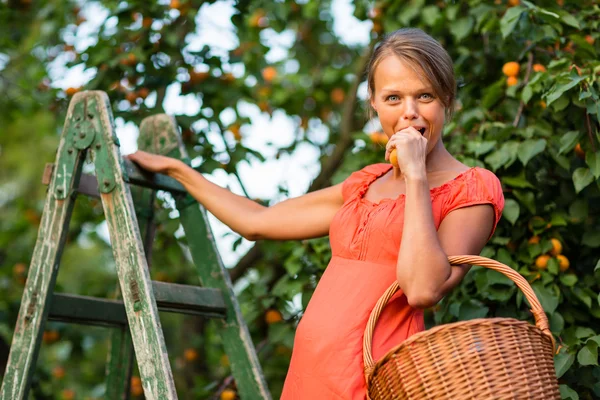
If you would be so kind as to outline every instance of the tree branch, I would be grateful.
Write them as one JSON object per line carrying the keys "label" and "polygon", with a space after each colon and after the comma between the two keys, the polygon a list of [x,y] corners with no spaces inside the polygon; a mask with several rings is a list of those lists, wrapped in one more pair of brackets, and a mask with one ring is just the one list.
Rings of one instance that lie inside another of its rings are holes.
{"label": "tree branch", "polygon": [[[375,41],[372,41],[357,62],[355,72],[355,79],[347,97],[344,102],[342,120],[340,124],[340,139],[336,145],[334,152],[324,161],[320,172],[309,187],[308,192],[314,191],[325,187],[329,184],[332,176],[341,165],[344,155],[353,142],[352,137],[352,133],[355,129],[354,124],[354,114],[356,110],[357,102],[357,90],[361,82],[361,78],[369,60]],[[242,276],[252,266],[262,257],[262,242],[257,242],[238,262],[233,268],[229,270],[231,280],[234,282]]]}
{"label": "tree branch", "polygon": [[[530,76],[532,68],[533,60],[533,53],[529,51],[528,56],[528,61],[526,75],[524,79],[523,86],[526,86],[529,81]],[[513,123],[513,127],[517,127],[519,123],[524,109],[525,103],[521,100],[515,119]]]}

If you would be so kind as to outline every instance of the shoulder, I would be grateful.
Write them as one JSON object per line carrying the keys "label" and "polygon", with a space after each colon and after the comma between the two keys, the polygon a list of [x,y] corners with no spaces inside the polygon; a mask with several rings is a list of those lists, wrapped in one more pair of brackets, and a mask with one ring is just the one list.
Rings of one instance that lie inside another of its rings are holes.
{"label": "shoulder", "polygon": [[373,180],[390,170],[390,164],[382,163],[377,163],[375,164],[370,164],[359,170],[351,173],[342,183],[342,192],[345,201],[352,195],[359,192],[362,188],[364,191]]}
{"label": "shoulder", "polygon": [[494,230],[501,216],[504,206],[504,198],[503,191],[500,180],[493,172],[481,167],[472,167],[460,175],[460,179],[457,178],[449,191],[443,200],[442,219],[450,213],[455,210],[467,207],[486,204],[492,207],[494,211]]}

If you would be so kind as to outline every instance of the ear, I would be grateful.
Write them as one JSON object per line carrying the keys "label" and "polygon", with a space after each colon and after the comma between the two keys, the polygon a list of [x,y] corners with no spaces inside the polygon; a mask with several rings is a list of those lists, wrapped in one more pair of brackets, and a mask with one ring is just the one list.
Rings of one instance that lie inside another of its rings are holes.
{"label": "ear", "polygon": [[377,112],[377,109],[375,103],[374,97],[371,92],[370,94],[369,92],[369,102],[374,111]]}

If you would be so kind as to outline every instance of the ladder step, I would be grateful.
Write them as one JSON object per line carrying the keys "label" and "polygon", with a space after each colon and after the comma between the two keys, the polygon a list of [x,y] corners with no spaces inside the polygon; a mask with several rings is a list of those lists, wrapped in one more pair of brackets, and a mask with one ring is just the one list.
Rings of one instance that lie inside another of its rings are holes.
{"label": "ladder step", "polygon": [[156,190],[162,190],[170,192],[173,194],[181,194],[185,195],[187,192],[183,185],[182,185],[176,180],[165,175],[152,173],[142,169],[138,165],[127,159],[122,159],[125,175],[127,177],[126,181],[130,184],[136,185]]}
{"label": "ladder step", "polygon": [[[89,325],[114,326],[123,326],[127,324],[127,318],[124,306],[122,301],[63,293],[55,293],[53,296],[48,318],[52,320],[77,323]],[[220,290],[195,286],[152,281],[153,289],[159,311],[172,312],[210,317],[221,318],[225,317],[226,307]]]}
{"label": "ladder step", "polygon": [[[127,159],[123,159],[123,165],[126,176],[126,181],[130,184],[157,190],[162,190],[170,192],[174,194],[187,194],[186,190],[179,182],[174,179],[162,174],[156,174],[143,170],[136,164]],[[100,198],[97,179],[95,175],[82,173],[77,190],[78,193],[86,195],[90,197]],[[45,167],[42,183],[46,185],[50,185],[50,178],[55,166],[55,163],[47,163]]]}

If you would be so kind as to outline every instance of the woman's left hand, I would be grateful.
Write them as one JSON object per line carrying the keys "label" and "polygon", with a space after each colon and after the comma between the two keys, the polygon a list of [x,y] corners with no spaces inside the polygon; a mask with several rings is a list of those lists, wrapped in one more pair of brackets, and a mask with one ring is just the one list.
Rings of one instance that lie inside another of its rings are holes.
{"label": "woman's left hand", "polygon": [[398,166],[406,178],[415,177],[421,177],[426,173],[427,139],[421,135],[421,133],[413,127],[409,127],[397,132],[391,136],[386,146],[386,150],[385,159],[389,161],[390,154],[393,149],[396,149],[398,161]]}

